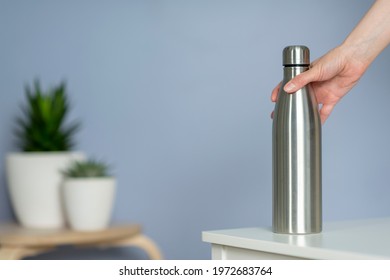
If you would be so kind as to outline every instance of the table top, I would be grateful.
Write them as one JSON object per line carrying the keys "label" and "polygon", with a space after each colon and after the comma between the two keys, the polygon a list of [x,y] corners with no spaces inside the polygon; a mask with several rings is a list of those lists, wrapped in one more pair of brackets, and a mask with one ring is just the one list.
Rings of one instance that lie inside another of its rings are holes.
{"label": "table top", "polygon": [[341,221],[324,223],[322,233],[317,234],[299,235],[277,234],[272,232],[271,228],[248,228],[208,231],[202,233],[202,240],[210,243],[266,252],[312,259],[390,259],[390,218],[377,218],[375,219],[348,221]]}
{"label": "table top", "polygon": [[123,225],[113,226],[103,230],[95,231],[74,231],[67,228],[59,229],[35,229],[25,228],[15,224],[0,224],[0,245],[25,246],[44,246],[69,245],[67,244],[77,245],[93,243],[110,241],[122,238],[130,237],[138,234],[142,231],[140,225],[135,224],[131,225]]}

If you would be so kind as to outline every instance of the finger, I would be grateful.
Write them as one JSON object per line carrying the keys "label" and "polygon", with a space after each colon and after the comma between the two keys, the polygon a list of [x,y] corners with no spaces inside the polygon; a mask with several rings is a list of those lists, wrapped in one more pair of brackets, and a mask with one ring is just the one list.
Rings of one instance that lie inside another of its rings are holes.
{"label": "finger", "polygon": [[273,90],[271,96],[271,98],[272,102],[276,102],[277,100],[278,93],[280,89],[281,85],[282,82],[280,82]]}
{"label": "finger", "polygon": [[284,91],[288,93],[292,93],[297,91],[302,88],[309,83],[315,81],[317,81],[320,74],[318,69],[320,69],[318,67],[314,67],[298,75],[288,82],[284,87]]}
{"label": "finger", "polygon": [[320,110],[319,113],[320,113],[321,123],[324,124],[328,117],[329,117],[335,106],[334,104],[324,104]]}

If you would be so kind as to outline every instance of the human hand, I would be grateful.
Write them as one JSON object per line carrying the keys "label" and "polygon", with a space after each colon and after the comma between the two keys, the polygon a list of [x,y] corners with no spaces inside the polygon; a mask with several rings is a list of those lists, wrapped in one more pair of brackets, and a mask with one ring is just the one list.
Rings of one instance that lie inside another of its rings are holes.
{"label": "human hand", "polygon": [[[311,84],[318,103],[322,105],[319,112],[322,124],[324,123],[331,113],[336,105],[356,84],[367,68],[366,64],[354,57],[354,51],[352,47],[341,46],[332,50],[312,63],[310,69],[295,77],[284,86],[284,91],[288,93],[294,93],[309,83]],[[271,101],[276,102],[281,83],[272,90]]]}

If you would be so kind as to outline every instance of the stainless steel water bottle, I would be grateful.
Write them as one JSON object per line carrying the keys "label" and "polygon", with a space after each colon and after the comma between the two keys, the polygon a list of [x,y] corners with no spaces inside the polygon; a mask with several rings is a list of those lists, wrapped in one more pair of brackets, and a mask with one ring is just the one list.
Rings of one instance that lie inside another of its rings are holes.
{"label": "stainless steel water bottle", "polygon": [[283,89],[285,84],[297,75],[309,69],[310,61],[309,49],[304,46],[287,46],[283,51],[284,78],[278,96],[274,111],[273,122],[273,231],[277,233],[300,234],[319,233],[322,229],[322,181],[321,152],[321,124],[317,101],[310,84],[292,94],[286,93]]}

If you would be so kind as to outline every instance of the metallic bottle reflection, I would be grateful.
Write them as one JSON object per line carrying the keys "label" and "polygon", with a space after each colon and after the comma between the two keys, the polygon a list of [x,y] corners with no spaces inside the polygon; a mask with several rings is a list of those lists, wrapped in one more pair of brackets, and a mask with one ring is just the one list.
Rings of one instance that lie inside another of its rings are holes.
{"label": "metallic bottle reflection", "polygon": [[277,233],[304,234],[322,232],[322,213],[321,134],[321,125],[316,98],[310,85],[306,86],[292,94],[287,94],[283,89],[284,85],[295,76],[307,70],[310,64],[309,49],[304,46],[288,46],[283,51],[284,77],[274,111],[273,124],[273,231]]}

